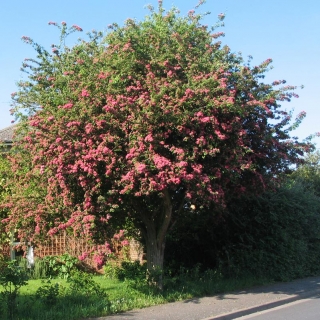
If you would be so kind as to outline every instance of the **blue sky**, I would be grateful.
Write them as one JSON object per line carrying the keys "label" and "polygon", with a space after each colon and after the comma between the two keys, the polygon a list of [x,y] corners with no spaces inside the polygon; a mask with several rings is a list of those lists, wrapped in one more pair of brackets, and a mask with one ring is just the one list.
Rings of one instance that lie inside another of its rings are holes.
{"label": "blue sky", "polygon": [[[212,12],[203,20],[203,24],[214,25],[217,20],[217,15],[222,12],[226,14],[225,27],[220,29],[227,35],[221,40],[230,47],[232,51],[237,52],[241,51],[245,59],[249,54],[254,57],[252,65],[257,64],[269,58],[273,59],[273,69],[268,73],[265,81],[270,82],[281,79],[287,80],[287,84],[300,86],[304,84],[304,89],[295,91],[301,97],[283,105],[283,109],[289,110],[294,109],[294,116],[301,111],[307,111],[307,116],[298,130],[293,133],[302,139],[310,134],[320,131],[320,62],[320,0],[292,0],[288,1],[270,0],[266,1],[256,0],[207,0],[206,4],[199,8],[199,12]],[[33,0],[24,1],[12,0],[1,0],[0,21],[0,39],[1,43],[0,58],[0,129],[10,125],[13,118],[9,115],[10,103],[10,94],[16,90],[16,81],[26,77],[20,70],[21,63],[26,58],[34,57],[35,53],[32,48],[21,41],[21,36],[28,36],[49,49],[50,44],[58,42],[59,33],[57,29],[48,25],[49,21],[61,22],[66,21],[68,25],[77,24],[86,32],[92,30],[105,31],[108,24],[115,22],[121,25],[127,18],[143,19],[148,13],[145,5],[150,4],[157,6],[157,0],[119,0],[115,1],[105,0],[57,0],[53,1]],[[174,5],[181,10],[181,14],[185,14],[196,6],[198,0],[163,0],[164,8],[169,9]],[[320,138],[316,138],[317,147],[320,147]],[[67,45],[72,45],[73,38]]]}

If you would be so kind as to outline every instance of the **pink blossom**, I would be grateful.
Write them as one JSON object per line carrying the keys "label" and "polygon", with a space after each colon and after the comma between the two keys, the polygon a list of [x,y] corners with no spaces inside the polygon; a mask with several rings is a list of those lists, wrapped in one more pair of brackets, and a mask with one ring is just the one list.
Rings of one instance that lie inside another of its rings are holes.
{"label": "pink blossom", "polygon": [[27,43],[31,43],[32,42],[31,38],[26,36],[22,36],[22,40]]}
{"label": "pink blossom", "polygon": [[101,269],[105,261],[104,262],[104,257],[98,254],[95,254],[93,258],[94,263],[95,262],[97,269]]}
{"label": "pink blossom", "polygon": [[121,245],[126,246],[130,245],[129,244],[129,241],[127,240],[123,240],[121,243]]}
{"label": "pink blossom", "polygon": [[162,156],[156,154],[155,156],[154,154],[153,160],[157,168],[160,169],[165,168],[163,167],[167,166],[171,165],[171,162],[166,158]]}
{"label": "pink blossom", "polygon": [[35,233],[38,234],[40,234],[40,229],[39,225],[36,225],[35,229]]}
{"label": "pink blossom", "polygon": [[181,183],[181,180],[178,178],[170,178],[172,179],[168,179],[168,183],[172,183],[176,185],[177,185]]}
{"label": "pink blossom", "polygon": [[211,37],[215,39],[225,35],[225,33],[223,32],[218,32],[211,35]]}
{"label": "pink blossom", "polygon": [[200,121],[203,123],[207,123],[210,122],[210,117],[203,117]]}
{"label": "pink blossom", "polygon": [[193,169],[195,173],[200,174],[202,173],[202,165],[200,164],[194,164],[192,165],[192,169]]}
{"label": "pink blossom", "polygon": [[104,72],[100,72],[98,76],[99,79],[105,79],[107,77],[105,73]]}
{"label": "pink blossom", "polygon": [[49,230],[47,234],[50,236],[51,236],[55,235],[58,231],[58,229],[57,228],[53,228]]}
{"label": "pink blossom", "polygon": [[116,234],[112,237],[117,240],[120,238],[120,235],[118,234]]}
{"label": "pink blossom", "polygon": [[93,222],[94,220],[94,216],[92,215],[86,215],[88,216],[84,216],[82,222],[83,220],[83,223]]}
{"label": "pink blossom", "polygon": [[88,134],[92,132],[93,130],[93,125],[90,123],[88,123],[85,128],[86,133]]}
{"label": "pink blossom", "polygon": [[168,77],[173,77],[174,74],[173,73],[170,69],[168,73],[167,72]]}
{"label": "pink blossom", "polygon": [[81,261],[85,260],[88,256],[88,253],[87,252],[83,252],[79,257],[78,255],[78,259]]}
{"label": "pink blossom", "polygon": [[70,109],[74,106],[73,105],[72,103],[68,103],[64,105],[61,107],[64,109]]}
{"label": "pink blossom", "polygon": [[146,169],[146,165],[142,163],[139,163],[136,167],[137,172],[141,174],[142,173],[144,173]]}
{"label": "pink blossom", "polygon": [[220,21],[224,20],[225,16],[225,14],[224,13],[220,13],[218,16],[218,17]]}
{"label": "pink blossom", "polygon": [[144,140],[147,142],[152,142],[153,140],[152,134],[148,134],[145,138]]}
{"label": "pink blossom", "polygon": [[306,112],[305,111],[301,111],[298,115],[297,118],[301,119],[305,117],[306,116]]}
{"label": "pink blossom", "polygon": [[79,32],[83,31],[82,28],[81,28],[77,25],[73,25],[72,27],[78,31],[81,31]]}
{"label": "pink blossom", "polygon": [[131,43],[129,42],[125,44],[123,48],[123,51],[127,51],[131,46]]}
{"label": "pink blossom", "polygon": [[179,161],[181,162],[177,163],[177,166],[180,167],[185,167],[189,164],[185,161]]}
{"label": "pink blossom", "polygon": [[89,92],[85,89],[83,89],[81,93],[81,96],[84,97],[89,97]]}

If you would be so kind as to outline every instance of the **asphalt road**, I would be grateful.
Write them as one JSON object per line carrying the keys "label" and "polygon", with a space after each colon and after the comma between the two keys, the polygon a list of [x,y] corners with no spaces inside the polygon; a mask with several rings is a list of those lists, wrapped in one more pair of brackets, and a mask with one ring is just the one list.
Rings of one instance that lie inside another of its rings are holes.
{"label": "asphalt road", "polygon": [[[314,318],[304,318],[309,320],[314,319],[320,320],[320,308],[314,305],[320,302],[316,297],[320,297],[320,277],[313,277],[284,283],[276,283],[272,285],[218,295],[210,297],[198,298],[161,305],[138,310],[134,310],[111,316],[97,318],[94,320],[204,320],[263,319],[304,319],[303,317],[293,318],[291,315],[286,318],[276,318],[273,314],[267,312],[276,312],[278,308],[283,308],[283,312],[287,312],[287,307],[291,304],[294,309],[306,306],[306,309],[314,310],[318,317]],[[258,317],[263,316],[267,316],[264,318],[247,318],[249,315]],[[298,315],[298,311],[293,311],[292,315]]]}
{"label": "asphalt road", "polygon": [[271,320],[269,319],[276,320],[320,320],[320,295],[307,299],[298,300],[294,302],[265,311],[263,311],[247,316],[241,317],[235,319],[244,320],[250,319],[253,320]]}

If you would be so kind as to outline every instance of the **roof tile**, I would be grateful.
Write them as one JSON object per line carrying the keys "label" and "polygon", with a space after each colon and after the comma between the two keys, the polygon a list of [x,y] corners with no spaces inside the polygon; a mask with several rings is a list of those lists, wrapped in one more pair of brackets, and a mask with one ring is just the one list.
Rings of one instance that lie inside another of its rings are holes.
{"label": "roof tile", "polygon": [[0,130],[0,142],[5,142],[9,143],[13,141],[14,132],[16,127],[16,124],[10,126]]}

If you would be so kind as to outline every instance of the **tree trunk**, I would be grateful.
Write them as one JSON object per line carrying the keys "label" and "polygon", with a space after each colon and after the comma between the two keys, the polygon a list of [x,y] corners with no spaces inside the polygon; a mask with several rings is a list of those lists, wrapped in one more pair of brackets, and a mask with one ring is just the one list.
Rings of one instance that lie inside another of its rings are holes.
{"label": "tree trunk", "polygon": [[163,269],[164,255],[166,235],[172,216],[172,207],[171,198],[168,190],[165,190],[163,194],[163,205],[159,212],[148,215],[143,215],[142,219],[144,223],[146,228],[144,236],[146,243],[147,267],[149,274],[150,282],[155,285],[162,291],[163,285]]}
{"label": "tree trunk", "polygon": [[154,232],[150,232],[148,227],[146,243],[147,267],[149,280],[151,285],[156,285],[161,291],[163,287],[163,280],[162,276],[163,270],[164,255],[165,243],[165,238],[161,241],[157,240],[157,236]]}

